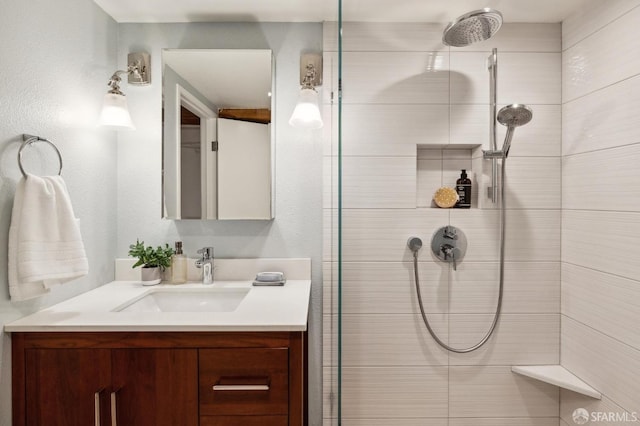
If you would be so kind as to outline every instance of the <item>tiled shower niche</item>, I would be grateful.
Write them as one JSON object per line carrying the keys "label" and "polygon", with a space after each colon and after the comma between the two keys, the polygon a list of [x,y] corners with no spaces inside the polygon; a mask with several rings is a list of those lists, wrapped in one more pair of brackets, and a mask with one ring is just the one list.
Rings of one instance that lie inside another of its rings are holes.
{"label": "tiled shower niche", "polygon": [[433,201],[433,196],[437,189],[444,186],[455,188],[456,182],[464,168],[467,172],[468,177],[472,182],[472,199],[471,208],[487,208],[492,206],[491,201],[487,199],[487,189],[489,185],[485,173],[490,173],[490,162],[483,160],[481,147],[477,145],[438,146],[428,145],[417,145],[416,186],[416,207],[421,208],[439,208]]}

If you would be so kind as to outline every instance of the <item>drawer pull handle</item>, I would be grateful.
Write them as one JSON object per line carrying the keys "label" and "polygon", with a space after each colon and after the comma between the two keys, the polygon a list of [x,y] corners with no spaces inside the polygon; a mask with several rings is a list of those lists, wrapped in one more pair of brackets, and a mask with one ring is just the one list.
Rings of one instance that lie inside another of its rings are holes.
{"label": "drawer pull handle", "polygon": [[269,391],[270,388],[269,385],[253,385],[241,384],[235,385],[227,384],[225,385],[221,384],[213,385],[213,390],[216,391]]}

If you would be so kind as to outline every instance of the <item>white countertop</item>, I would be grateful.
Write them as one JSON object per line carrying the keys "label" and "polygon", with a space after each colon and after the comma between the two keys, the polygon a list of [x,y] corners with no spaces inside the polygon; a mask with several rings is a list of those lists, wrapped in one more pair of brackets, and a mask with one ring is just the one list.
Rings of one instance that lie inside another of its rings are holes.
{"label": "white countertop", "polygon": [[[152,331],[156,332],[169,331],[306,331],[309,303],[311,282],[307,280],[288,280],[284,286],[268,287],[253,287],[250,281],[217,281],[210,285],[191,283],[179,285],[163,284],[147,288],[137,281],[115,281],[8,324],[3,328],[9,332],[33,332]],[[156,291],[163,288],[176,289],[204,289],[246,288],[250,291],[233,312],[118,312],[114,310],[126,305],[129,301],[143,297],[147,292]]]}

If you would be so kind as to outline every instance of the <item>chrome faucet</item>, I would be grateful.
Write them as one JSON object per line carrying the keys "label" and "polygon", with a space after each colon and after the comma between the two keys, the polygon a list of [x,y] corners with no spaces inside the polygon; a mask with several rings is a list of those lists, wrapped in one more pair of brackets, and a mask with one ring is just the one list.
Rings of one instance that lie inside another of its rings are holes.
{"label": "chrome faucet", "polygon": [[203,269],[203,275],[202,284],[213,284],[213,275],[214,247],[205,247],[197,251],[202,257],[195,262],[196,267]]}

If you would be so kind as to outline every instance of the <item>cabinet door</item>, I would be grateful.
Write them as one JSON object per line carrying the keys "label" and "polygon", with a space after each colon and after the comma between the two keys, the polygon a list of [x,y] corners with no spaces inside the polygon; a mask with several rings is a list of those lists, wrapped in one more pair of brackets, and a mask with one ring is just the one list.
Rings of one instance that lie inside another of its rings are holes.
{"label": "cabinet door", "polygon": [[113,391],[112,404],[114,403],[118,426],[198,426],[198,372],[197,349],[113,349],[112,354],[112,379]]}
{"label": "cabinet door", "polygon": [[111,381],[110,360],[110,349],[29,349],[25,351],[26,383],[26,424],[30,426],[80,426],[109,425],[109,416],[107,399]]}

